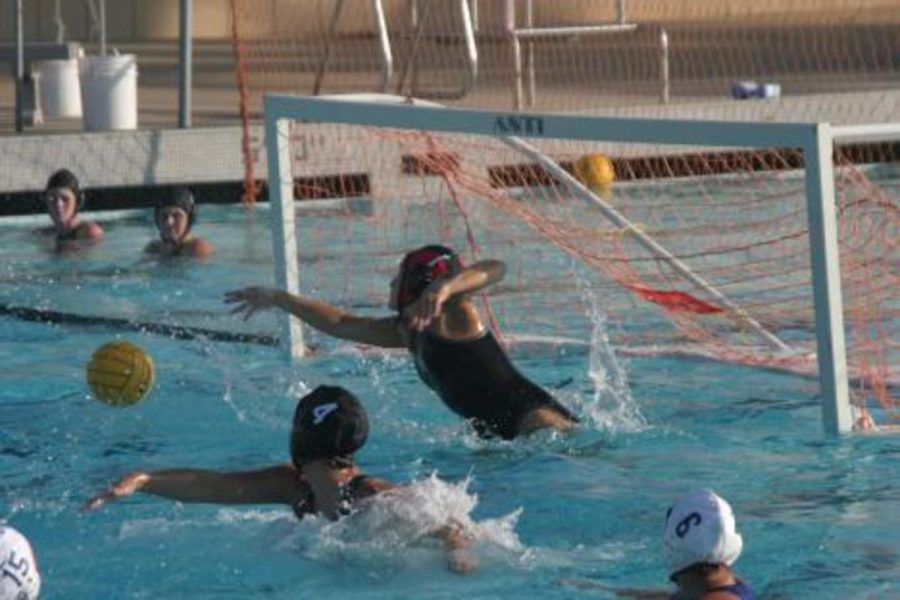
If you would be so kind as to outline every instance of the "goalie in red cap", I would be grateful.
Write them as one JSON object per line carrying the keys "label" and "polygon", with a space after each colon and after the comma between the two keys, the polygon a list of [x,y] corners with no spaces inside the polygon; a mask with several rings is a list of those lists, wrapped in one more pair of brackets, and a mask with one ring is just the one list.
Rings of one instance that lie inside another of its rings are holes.
{"label": "goalie in red cap", "polygon": [[354,315],[322,302],[273,289],[253,287],[231,292],[226,295],[226,302],[238,304],[234,311],[248,318],[258,310],[276,307],[289,312],[311,326],[331,336],[380,347],[404,347],[409,349],[421,379],[436,392],[450,409],[471,422],[479,434],[511,439],[546,427],[566,432],[575,426],[577,418],[546,391],[526,378],[514,367],[497,340],[484,323],[470,296],[503,279],[505,264],[496,260],[483,260],[466,267],[455,252],[445,246],[429,245],[410,252],[404,257],[392,282],[389,306],[399,315],[382,318],[371,318]]}

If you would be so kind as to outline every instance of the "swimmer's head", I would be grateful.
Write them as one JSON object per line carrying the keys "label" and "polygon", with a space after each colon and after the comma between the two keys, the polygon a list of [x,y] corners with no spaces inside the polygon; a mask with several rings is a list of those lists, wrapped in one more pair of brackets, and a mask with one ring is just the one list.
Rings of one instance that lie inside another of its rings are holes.
{"label": "swimmer's head", "polygon": [[[48,180],[45,188],[44,195],[48,211],[56,219],[58,215],[64,221],[68,213],[72,213],[68,217],[72,217],[84,208],[85,198],[77,178],[70,170],[63,168],[52,174]],[[72,208],[64,208],[62,204],[68,204]]]}
{"label": "swimmer's head", "polygon": [[442,276],[457,273],[464,267],[461,260],[452,249],[439,245],[428,245],[412,251],[405,255],[400,265],[396,279],[392,283],[391,308],[399,311],[416,300],[434,280]]}
{"label": "swimmer's head", "polygon": [[0,600],[37,600],[41,586],[41,579],[32,549],[26,538],[14,528],[4,525],[0,525],[0,574]]}
{"label": "swimmer's head", "polygon": [[743,543],[741,535],[737,533],[734,514],[730,505],[722,498],[710,490],[700,489],[688,493],[667,511],[663,535],[663,548],[664,560],[670,577],[673,581],[681,574],[695,567],[723,565],[728,566],[732,565],[740,555]]}
{"label": "swimmer's head", "polygon": [[335,466],[343,467],[352,465],[352,455],[365,444],[368,433],[368,419],[365,409],[356,397],[346,389],[334,386],[319,386],[300,400],[295,412],[290,442],[291,457],[294,464],[299,468],[305,462],[316,459],[330,459]]}
{"label": "swimmer's head", "polygon": [[190,233],[195,221],[196,209],[193,195],[186,187],[168,187],[161,189],[154,213],[154,219],[163,241],[178,242]]}

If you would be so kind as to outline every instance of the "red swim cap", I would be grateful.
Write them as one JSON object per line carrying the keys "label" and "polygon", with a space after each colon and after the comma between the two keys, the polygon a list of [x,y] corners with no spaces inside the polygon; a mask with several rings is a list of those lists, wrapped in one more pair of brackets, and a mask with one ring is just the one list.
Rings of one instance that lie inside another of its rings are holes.
{"label": "red swim cap", "polygon": [[429,284],[442,275],[458,272],[463,266],[461,259],[448,247],[437,245],[429,245],[409,252],[403,259],[400,269],[400,283],[398,297],[398,308],[401,310],[419,297]]}

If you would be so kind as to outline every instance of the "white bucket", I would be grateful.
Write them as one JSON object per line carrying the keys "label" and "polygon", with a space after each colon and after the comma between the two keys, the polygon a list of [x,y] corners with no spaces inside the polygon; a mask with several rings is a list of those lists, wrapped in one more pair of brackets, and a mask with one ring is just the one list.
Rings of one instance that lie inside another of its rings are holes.
{"label": "white bucket", "polygon": [[137,76],[136,57],[132,54],[86,57],[81,59],[80,68],[84,126],[85,131],[129,130],[137,128]]}
{"label": "white bucket", "polygon": [[82,117],[82,106],[79,79],[79,70],[77,58],[69,60],[52,60],[42,61],[37,69],[40,74],[40,103],[44,114],[49,117],[78,118]]}

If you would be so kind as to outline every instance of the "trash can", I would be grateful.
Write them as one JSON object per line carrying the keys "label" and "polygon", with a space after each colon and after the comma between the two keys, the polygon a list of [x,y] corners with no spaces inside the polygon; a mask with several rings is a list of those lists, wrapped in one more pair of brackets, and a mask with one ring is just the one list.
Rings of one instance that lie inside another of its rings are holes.
{"label": "trash can", "polygon": [[39,63],[37,70],[40,74],[40,105],[45,116],[63,118],[82,118],[82,105],[79,78],[79,67],[77,59],[67,60],[47,60]]}
{"label": "trash can", "polygon": [[137,75],[136,56],[132,54],[84,57],[80,61],[80,72],[84,130],[89,131],[132,130],[137,128]]}

